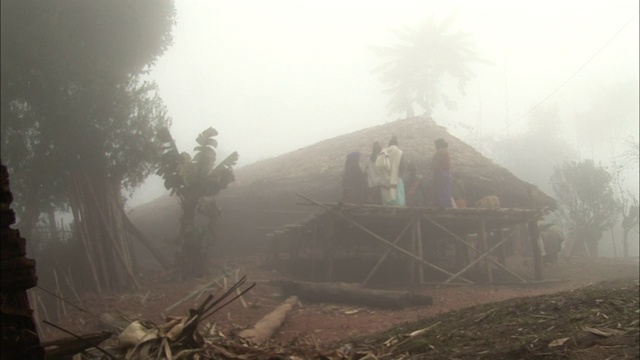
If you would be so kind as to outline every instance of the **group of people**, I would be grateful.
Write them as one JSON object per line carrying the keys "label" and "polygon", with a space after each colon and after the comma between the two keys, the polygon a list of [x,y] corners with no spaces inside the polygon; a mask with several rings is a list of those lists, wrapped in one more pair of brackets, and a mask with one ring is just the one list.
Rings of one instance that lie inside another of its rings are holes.
{"label": "group of people", "polygon": [[455,208],[466,207],[464,184],[460,176],[452,174],[451,163],[447,142],[443,139],[437,139],[435,143],[436,151],[432,160],[431,168],[433,175],[432,192],[418,173],[415,164],[406,161],[399,146],[397,137],[393,136],[389,141],[387,147],[383,147],[378,141],[373,143],[371,154],[362,166],[359,152],[353,152],[347,155],[342,183],[343,187],[342,202],[347,203],[393,206],[426,207],[429,203],[428,194],[432,195],[433,205],[442,208]]}

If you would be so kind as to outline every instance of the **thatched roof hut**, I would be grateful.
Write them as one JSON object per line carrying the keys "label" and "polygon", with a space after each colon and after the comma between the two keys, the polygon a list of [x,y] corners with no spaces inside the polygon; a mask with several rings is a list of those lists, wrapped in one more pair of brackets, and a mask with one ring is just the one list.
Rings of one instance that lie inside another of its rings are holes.
{"label": "thatched roof hut", "polygon": [[368,128],[319,142],[310,146],[240,168],[236,172],[236,182],[218,198],[226,220],[221,223],[221,238],[235,243],[260,238],[271,229],[304,219],[306,215],[292,212],[296,210],[310,211],[295,205],[302,200],[296,196],[296,191],[321,202],[337,202],[341,193],[341,180],[345,157],[349,152],[358,151],[366,158],[370,153],[373,142],[378,141],[384,146],[392,135],[396,136],[407,160],[415,164],[419,173],[427,180],[431,178],[430,165],[435,149],[434,140],[444,138],[449,144],[453,170],[460,174],[465,183],[468,203],[472,203],[485,195],[498,195],[504,208],[530,208],[533,204],[528,190],[533,189],[536,207],[555,207],[555,201],[532,185],[519,179],[508,170],[497,165],[470,146],[447,132],[445,128],[436,124],[431,118],[415,117]]}
{"label": "thatched roof hut", "polygon": [[[419,173],[427,180],[431,178],[430,169],[431,159],[435,151],[434,140],[444,138],[449,144],[453,170],[461,175],[465,183],[468,204],[486,195],[499,195],[503,207],[514,208],[530,208],[532,204],[528,188],[532,188],[537,207],[555,207],[555,201],[532,185],[519,179],[506,169],[497,165],[470,146],[452,135],[429,118],[415,117],[368,128],[330,139],[272,158],[256,162],[236,170],[236,182],[219,195],[219,205],[224,213],[219,230],[220,246],[246,246],[252,249],[266,241],[266,234],[282,226],[304,220],[312,210],[308,207],[302,208],[296,204],[302,200],[294,194],[297,192],[321,202],[338,202],[341,192],[341,179],[346,154],[359,150],[364,157],[369,156],[373,141],[378,141],[384,146],[392,135],[396,136],[407,160],[415,163]],[[165,236],[172,231],[160,230],[159,224],[176,223],[176,219],[160,219],[151,222],[147,219],[146,223],[156,223],[155,231],[160,231]],[[163,203],[176,206],[176,202],[165,199]],[[158,207],[151,204],[150,208],[159,214]],[[132,218],[142,218],[140,211]]]}

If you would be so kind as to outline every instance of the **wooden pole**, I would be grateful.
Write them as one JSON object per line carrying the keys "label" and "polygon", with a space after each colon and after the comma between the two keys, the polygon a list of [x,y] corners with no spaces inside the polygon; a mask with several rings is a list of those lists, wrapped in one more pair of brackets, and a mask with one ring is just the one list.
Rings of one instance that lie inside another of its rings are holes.
{"label": "wooden pole", "polygon": [[504,238],[501,242],[496,243],[493,247],[486,252],[480,255],[480,256],[470,263],[464,268],[445,281],[444,284],[446,284],[450,282],[456,278],[461,274],[465,272],[475,265],[477,263],[482,260],[486,257],[497,248],[500,246],[510,238],[514,233],[511,233],[508,237]]}
{"label": "wooden pole", "polygon": [[530,221],[528,225],[531,242],[531,244],[533,251],[534,275],[535,280],[539,281],[544,279],[543,274],[542,257],[540,245],[539,241],[540,233],[537,219],[535,219]]}
{"label": "wooden pole", "polygon": [[[429,221],[436,226],[451,235],[455,239],[463,243],[469,248],[473,250],[478,254],[482,254],[483,252],[476,248],[472,245],[467,242],[432,219],[427,216],[423,214],[423,218]],[[517,274],[510,270],[504,265],[501,264],[493,259],[489,258],[490,261],[507,272],[511,274],[522,282],[526,283],[529,282]]]}
{"label": "wooden pole", "polygon": [[[363,280],[362,286],[366,286],[371,278],[390,253],[391,253],[392,249],[390,248],[385,251],[385,253],[379,259],[367,276],[366,276],[364,282]],[[394,240],[393,243],[394,245],[397,244],[411,224],[413,224],[413,220],[409,222],[408,222],[402,230]]]}
{"label": "wooden pole", "polygon": [[333,277],[333,250],[334,232],[334,228],[335,218],[332,214],[328,214],[327,218],[327,222],[325,244],[325,248],[324,255],[326,263],[326,267],[325,280],[331,281]]}
{"label": "wooden pole", "polygon": [[311,258],[312,263],[311,265],[312,269],[311,270],[311,274],[312,280],[316,280],[316,267],[317,263],[316,258],[317,240],[318,228],[318,222],[316,217],[316,221],[314,223],[314,228],[312,240],[312,249],[311,253],[312,259]]}
{"label": "wooden pole", "polygon": [[[498,249],[498,262],[504,265],[506,265],[505,251],[503,246]],[[501,229],[500,227],[497,232],[498,239],[496,240],[500,241],[503,240],[504,236],[502,227]]]}
{"label": "wooden pole", "polygon": [[[543,280],[543,273],[542,258],[540,244],[540,233],[537,218],[530,221],[528,226],[530,235],[531,243],[533,250],[534,276],[535,280]],[[533,191],[533,186],[528,187],[528,194],[530,198],[532,208],[536,209],[536,200]]]}
{"label": "wooden pole", "polygon": [[[481,242],[482,250],[486,252],[488,248],[486,226],[484,219],[480,219],[480,224],[479,233]],[[487,278],[489,283],[493,283],[493,278],[491,268],[491,263],[485,258],[482,263],[485,270],[487,274]]]}
{"label": "wooden pole", "polygon": [[[421,228],[421,218],[417,215],[415,225],[415,229],[417,241],[417,251],[420,258],[424,260],[423,246],[423,242]],[[418,263],[417,269],[418,273],[418,278],[419,284],[424,283],[424,268],[422,263]]]}
{"label": "wooden pole", "polygon": [[[410,251],[418,256],[420,256],[417,250],[416,238],[415,225],[411,225],[411,234],[409,246]],[[417,263],[415,259],[411,259],[409,263],[409,268],[410,282],[413,286],[416,281],[416,275]],[[415,223],[412,220],[411,223]]]}
{"label": "wooden pole", "polygon": [[[376,239],[382,242],[391,247],[399,252],[419,261],[424,264],[433,268],[448,275],[453,275],[453,273],[439,267],[424,260],[420,258],[408,251],[392,243],[369,230],[365,227],[349,218],[335,211],[331,208],[327,206],[316,201],[306,197],[298,193],[295,194],[299,196],[320,206],[333,213],[339,217],[349,222],[372,236]],[[470,283],[474,283],[467,279],[460,277],[464,281]]]}

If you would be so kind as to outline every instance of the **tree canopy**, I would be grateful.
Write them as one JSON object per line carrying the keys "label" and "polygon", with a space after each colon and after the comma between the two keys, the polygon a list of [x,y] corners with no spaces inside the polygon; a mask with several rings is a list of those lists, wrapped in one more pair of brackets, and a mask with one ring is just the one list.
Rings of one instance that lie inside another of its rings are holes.
{"label": "tree canopy", "polygon": [[390,113],[403,112],[409,117],[414,115],[414,104],[430,115],[436,104],[442,102],[450,109],[455,108],[456,104],[451,95],[442,91],[446,81],[457,81],[457,89],[464,95],[466,84],[476,75],[471,71],[470,64],[476,62],[486,62],[476,54],[472,35],[464,32],[452,32],[450,28],[455,18],[453,14],[439,24],[431,17],[416,29],[406,27],[394,33],[401,43],[391,47],[372,46],[371,48],[375,54],[390,60],[373,71],[381,73],[380,80],[389,86],[387,90],[392,96],[388,104]]}
{"label": "tree canopy", "polygon": [[499,163],[512,171],[519,177],[536,185],[545,192],[553,190],[549,182],[555,167],[566,161],[577,157],[576,151],[560,136],[563,120],[559,114],[559,107],[554,104],[540,107],[530,114],[528,121],[528,130],[520,134],[514,134],[497,139],[484,141],[485,144],[490,144],[492,157]]}
{"label": "tree canopy", "polygon": [[556,168],[551,179],[551,183],[559,204],[560,215],[566,222],[574,236],[574,242],[569,245],[568,253],[586,253],[593,256],[598,256],[598,244],[604,230],[615,222],[618,215],[620,205],[616,198],[613,187],[614,175],[604,168],[596,165],[590,160],[585,160],[581,162],[566,162]]}
{"label": "tree canopy", "polygon": [[121,263],[128,274],[129,280],[133,279],[132,260],[119,218],[122,209],[121,186],[136,186],[153,171],[157,160],[154,137],[159,129],[169,124],[170,120],[153,82],[144,81],[142,77],[171,44],[175,13],[173,0],[97,0],[93,1],[71,0],[50,1],[38,0],[8,0],[1,3],[1,95],[2,137],[1,146],[3,161],[12,168],[17,195],[28,205],[24,217],[32,221],[47,207],[69,204],[76,220],[77,235],[84,245],[87,265],[93,275],[96,290],[122,287],[123,281],[99,262]]}

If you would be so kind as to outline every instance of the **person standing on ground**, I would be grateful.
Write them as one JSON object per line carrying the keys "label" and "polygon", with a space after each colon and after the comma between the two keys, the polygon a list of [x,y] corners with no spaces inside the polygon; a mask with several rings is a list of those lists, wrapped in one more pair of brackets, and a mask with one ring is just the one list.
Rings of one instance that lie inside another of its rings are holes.
{"label": "person standing on ground", "polygon": [[445,208],[455,208],[456,206],[452,194],[453,190],[450,155],[448,149],[448,144],[444,139],[440,138],[435,141],[436,151],[432,159],[431,167],[434,179],[434,194],[436,207]]}

